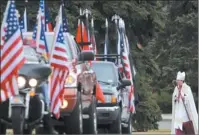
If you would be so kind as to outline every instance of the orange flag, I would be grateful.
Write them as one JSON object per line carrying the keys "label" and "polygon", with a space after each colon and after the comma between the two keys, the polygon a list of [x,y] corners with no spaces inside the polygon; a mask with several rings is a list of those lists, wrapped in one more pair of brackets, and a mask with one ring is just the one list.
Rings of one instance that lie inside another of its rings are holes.
{"label": "orange flag", "polygon": [[96,99],[102,102],[103,103],[105,103],[105,98],[102,90],[99,83],[97,81],[96,88]]}
{"label": "orange flag", "polygon": [[[88,43],[89,42],[88,39],[88,35],[86,27],[83,23],[82,26],[83,24],[82,28],[83,40],[83,42]],[[89,45],[84,45],[83,48],[83,50],[90,50]]]}
{"label": "orange flag", "polygon": [[75,38],[77,43],[80,43],[81,41],[81,28],[82,30],[81,26],[83,25],[80,24],[80,20],[78,20],[78,26]]}

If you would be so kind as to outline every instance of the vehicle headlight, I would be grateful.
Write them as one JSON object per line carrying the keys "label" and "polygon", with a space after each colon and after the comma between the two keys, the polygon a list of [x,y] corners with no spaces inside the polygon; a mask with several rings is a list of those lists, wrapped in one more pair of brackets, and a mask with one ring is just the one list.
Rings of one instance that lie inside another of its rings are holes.
{"label": "vehicle headlight", "polygon": [[[108,103],[117,103],[117,97],[113,95],[104,95],[105,97],[105,102]],[[99,103],[101,103],[100,101]]]}
{"label": "vehicle headlight", "polygon": [[66,80],[66,85],[70,85],[74,83],[75,82],[75,78],[73,76],[69,75]]}
{"label": "vehicle headlight", "polygon": [[29,80],[29,85],[32,87],[36,87],[37,83],[37,80],[33,78]]}
{"label": "vehicle headlight", "polygon": [[26,79],[22,76],[20,76],[17,78],[18,86],[20,89],[24,87],[25,87],[26,83]]}

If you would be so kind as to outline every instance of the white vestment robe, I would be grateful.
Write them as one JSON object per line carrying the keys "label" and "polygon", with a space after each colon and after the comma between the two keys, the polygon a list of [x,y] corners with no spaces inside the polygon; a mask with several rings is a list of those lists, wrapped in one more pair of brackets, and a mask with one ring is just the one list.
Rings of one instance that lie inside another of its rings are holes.
{"label": "white vestment robe", "polygon": [[[195,134],[198,134],[198,115],[195,104],[192,92],[190,86],[189,86],[185,83],[184,82],[182,86],[181,93],[182,97],[184,97],[185,101],[184,99],[185,107],[184,105],[181,97],[180,100],[181,101],[176,101],[178,96],[178,93],[179,91],[177,87],[175,87],[172,97],[172,119],[171,130],[171,134],[175,134],[175,129],[182,129],[183,122],[185,122],[189,121],[189,118],[193,123]],[[187,113],[188,112],[189,117],[188,118]],[[186,111],[185,108],[186,106],[187,112]]]}

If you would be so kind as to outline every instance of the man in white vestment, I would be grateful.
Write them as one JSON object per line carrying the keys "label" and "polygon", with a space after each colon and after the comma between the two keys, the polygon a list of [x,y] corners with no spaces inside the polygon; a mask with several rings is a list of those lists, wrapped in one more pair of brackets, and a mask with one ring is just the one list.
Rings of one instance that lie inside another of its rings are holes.
{"label": "man in white vestment", "polygon": [[[196,134],[198,134],[198,116],[194,100],[192,92],[190,86],[189,86],[184,82],[185,78],[185,72],[180,72],[180,70],[177,74],[177,76],[176,81],[177,85],[174,90],[172,98],[172,121],[171,130],[171,134],[181,135],[182,134],[188,134],[188,130],[194,129],[192,131]],[[192,123],[193,126],[190,126],[190,120]]]}

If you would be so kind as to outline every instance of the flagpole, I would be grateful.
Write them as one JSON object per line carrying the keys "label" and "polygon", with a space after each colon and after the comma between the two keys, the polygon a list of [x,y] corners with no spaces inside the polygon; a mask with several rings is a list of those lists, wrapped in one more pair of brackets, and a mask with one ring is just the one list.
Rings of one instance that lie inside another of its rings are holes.
{"label": "flagpole", "polygon": [[[80,7],[80,17],[78,21],[80,22],[80,28],[81,38],[81,42],[80,43],[84,43],[83,42],[83,33],[82,30],[83,32],[82,27],[83,26],[81,18],[82,14],[82,9]],[[83,44],[82,45],[80,44],[81,48],[82,50],[83,48]]]}
{"label": "flagpole", "polygon": [[[116,34],[119,34],[120,34],[119,30],[118,21],[120,18],[120,16],[116,14],[113,16],[112,17],[112,21],[116,22],[115,23],[115,30]],[[117,46],[117,52],[119,56],[121,54],[121,50],[120,41],[118,41]],[[119,59],[118,57],[117,61],[117,65],[118,65],[120,60]],[[120,38],[121,40],[121,37]],[[118,40],[119,40],[119,39],[118,38]],[[118,32],[119,32],[119,33],[118,33]]]}
{"label": "flagpole", "polygon": [[36,49],[38,52],[39,43],[41,32],[41,28],[40,30],[41,26],[41,10],[39,10],[39,13],[37,17],[37,22],[38,24],[37,29],[36,42]]}
{"label": "flagpole", "polygon": [[[104,50],[104,55],[107,55],[108,53],[108,21],[106,17],[105,24],[106,32],[105,37]],[[107,56],[105,56],[105,61],[107,61]]]}
{"label": "flagpole", "polygon": [[28,30],[28,23],[29,25],[28,21],[27,10],[28,0],[25,0],[25,9],[24,14],[27,14],[25,15],[26,17],[25,21],[26,19],[26,23],[24,21],[24,26],[26,24],[26,33]]}
{"label": "flagpole", "polygon": [[[92,16],[91,21],[91,35],[92,33],[94,37],[94,21]],[[94,54],[96,54],[96,49],[97,51],[96,45],[97,44],[93,45],[92,44],[93,48]]]}

